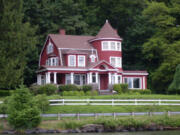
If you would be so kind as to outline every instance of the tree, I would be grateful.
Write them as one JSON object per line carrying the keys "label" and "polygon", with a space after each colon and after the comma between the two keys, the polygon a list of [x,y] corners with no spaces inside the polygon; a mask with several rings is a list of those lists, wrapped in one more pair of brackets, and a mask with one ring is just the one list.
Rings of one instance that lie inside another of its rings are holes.
{"label": "tree", "polygon": [[9,89],[14,88],[23,83],[24,79],[24,70],[26,65],[27,59],[27,54],[32,50],[33,50],[34,46],[36,43],[36,37],[34,36],[35,30],[29,23],[23,23],[23,14],[22,9],[23,1],[21,0],[15,0],[17,1],[11,0],[0,0],[0,30],[1,34],[0,39],[0,88],[3,89]]}
{"label": "tree", "polygon": [[170,93],[173,93],[180,94],[180,64],[179,64],[176,69],[176,72],[175,72],[173,80],[168,89]]}
{"label": "tree", "polygon": [[18,89],[16,89],[16,90],[10,98],[10,99],[8,103],[8,121],[11,126],[16,129],[28,129],[36,127],[40,124],[41,118],[39,109],[37,107],[37,103],[32,100],[32,96],[29,92],[29,89],[26,88],[22,86]]}

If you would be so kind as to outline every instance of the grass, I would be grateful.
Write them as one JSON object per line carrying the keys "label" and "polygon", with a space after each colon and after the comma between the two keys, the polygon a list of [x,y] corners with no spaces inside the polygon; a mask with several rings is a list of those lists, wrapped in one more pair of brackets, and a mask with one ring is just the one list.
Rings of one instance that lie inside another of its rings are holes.
{"label": "grass", "polygon": [[80,120],[72,119],[64,119],[57,121],[59,120],[51,120],[53,121],[47,120],[49,121],[44,120],[39,127],[45,129],[74,129],[79,128],[86,124],[100,124],[104,125],[105,128],[114,128],[119,126],[128,127],[126,128],[133,127],[137,128],[140,127],[145,127],[149,125],[154,124],[161,126],[165,126],[178,127],[180,126],[180,116],[173,116],[169,117],[165,115],[163,116],[155,116],[151,117],[147,116],[126,117],[118,117],[115,119],[114,119],[111,117],[99,117],[98,119],[90,118],[81,118]]}
{"label": "grass", "polygon": [[179,99],[180,101],[180,95],[168,95],[158,94],[142,95],[134,95],[126,94],[122,94],[120,95],[107,95],[91,96],[64,96],[56,95],[48,96],[48,99]]}
{"label": "grass", "polygon": [[180,111],[180,107],[174,106],[92,106],[89,105],[85,106],[51,106],[49,110],[44,113],[48,113],[79,113],[99,113],[122,112],[154,112],[175,111]]}

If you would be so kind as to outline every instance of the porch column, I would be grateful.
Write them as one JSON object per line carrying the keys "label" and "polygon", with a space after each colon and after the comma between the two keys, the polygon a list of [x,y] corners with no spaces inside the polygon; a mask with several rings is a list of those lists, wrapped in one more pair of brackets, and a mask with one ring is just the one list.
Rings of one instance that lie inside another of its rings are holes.
{"label": "porch column", "polygon": [[46,84],[50,83],[50,72],[47,72],[46,75]]}
{"label": "porch column", "polygon": [[114,74],[115,78],[115,84],[118,84],[118,77],[117,73]]}
{"label": "porch column", "polygon": [[87,73],[87,83],[88,85],[90,81],[89,80],[89,73]]}
{"label": "porch column", "polygon": [[89,75],[89,82],[91,85],[92,81],[92,72],[90,72]]}
{"label": "porch column", "polygon": [[109,84],[111,84],[111,73],[109,72],[108,74]]}
{"label": "porch column", "polygon": [[96,83],[98,83],[98,72],[96,72]]}
{"label": "porch column", "polygon": [[37,84],[40,85],[41,85],[41,76],[43,75],[39,74],[37,76]]}
{"label": "porch column", "polygon": [[70,75],[71,79],[71,84],[74,84],[74,73],[72,71]]}
{"label": "porch column", "polygon": [[142,89],[145,89],[145,77],[143,76],[142,81],[143,85],[142,83]]}
{"label": "porch column", "polygon": [[57,72],[54,72],[54,84],[57,84]]}

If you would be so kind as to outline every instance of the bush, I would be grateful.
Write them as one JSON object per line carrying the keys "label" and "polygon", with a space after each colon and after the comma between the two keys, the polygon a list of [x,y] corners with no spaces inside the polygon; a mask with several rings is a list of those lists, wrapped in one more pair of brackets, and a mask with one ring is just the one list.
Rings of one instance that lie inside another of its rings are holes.
{"label": "bush", "polygon": [[151,90],[147,89],[144,90],[140,89],[131,89],[130,91],[129,89],[127,93],[132,94],[140,95],[143,94],[141,95],[146,94],[151,94]]}
{"label": "bush", "polygon": [[0,114],[7,114],[8,106],[9,101],[9,97],[6,97],[2,104],[0,104]]}
{"label": "bush", "polygon": [[41,85],[38,85],[34,84],[29,87],[31,93],[35,95],[39,94],[43,94],[43,90],[41,91],[39,90],[40,86]]}
{"label": "bush", "polygon": [[40,112],[38,108],[36,103],[32,100],[32,96],[29,92],[29,89],[22,87],[21,88],[16,90],[10,98],[9,102],[8,103],[8,122],[10,125],[11,126],[16,129],[29,129],[37,127],[40,123],[41,119]]}
{"label": "bush", "polygon": [[92,90],[92,86],[90,85],[84,85],[83,84],[82,89],[84,92],[91,91]]}
{"label": "bush", "polygon": [[121,84],[114,84],[113,86],[113,90],[117,91],[119,95],[120,94],[122,93],[122,91]]}
{"label": "bush", "polygon": [[55,93],[57,89],[56,85],[51,84],[48,84],[40,86],[38,90],[38,94],[42,94],[51,95]]}
{"label": "bush", "polygon": [[85,95],[84,91],[63,91],[62,94],[64,96],[84,96]]}
{"label": "bush", "polygon": [[99,93],[95,90],[91,91],[88,91],[84,94],[87,96],[97,96],[98,94]]}
{"label": "bush", "polygon": [[14,91],[12,90],[0,90],[0,97],[9,96],[11,95],[11,91]]}
{"label": "bush", "polygon": [[59,90],[60,92],[67,91],[79,91],[80,90],[77,86],[72,84],[67,84],[69,85],[61,85],[59,86]]}
{"label": "bush", "polygon": [[124,93],[128,91],[128,84],[120,84],[121,86],[122,92]]}
{"label": "bush", "polygon": [[34,97],[34,101],[38,107],[41,111],[41,112],[45,113],[44,112],[48,110],[50,105],[49,104],[49,100],[48,100],[46,95],[42,94],[44,95],[38,95]]}

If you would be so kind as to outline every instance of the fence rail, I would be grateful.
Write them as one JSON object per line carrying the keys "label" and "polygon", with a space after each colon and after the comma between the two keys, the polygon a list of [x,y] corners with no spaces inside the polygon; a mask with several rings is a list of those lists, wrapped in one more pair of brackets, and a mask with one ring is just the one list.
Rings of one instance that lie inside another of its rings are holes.
{"label": "fence rail", "polygon": [[69,105],[109,105],[113,106],[124,105],[168,105],[172,106],[170,105],[179,106],[180,104],[180,100],[175,100],[159,99],[58,99],[56,100],[49,100],[51,106]]}
{"label": "fence rail", "polygon": [[[117,116],[141,116],[146,115],[150,116],[155,115],[163,115],[167,114],[168,116],[175,115],[179,115],[180,113],[180,112],[173,112],[167,111],[169,112],[137,112],[121,113],[114,113],[116,112],[112,113],[78,113],[62,114],[41,114],[41,117],[51,118],[55,117],[59,118],[57,119],[59,120],[64,117],[77,117],[77,119],[80,119],[80,117],[94,117],[96,118],[100,116],[113,116],[115,118]],[[0,118],[6,118],[9,116],[5,114],[0,114]]]}

